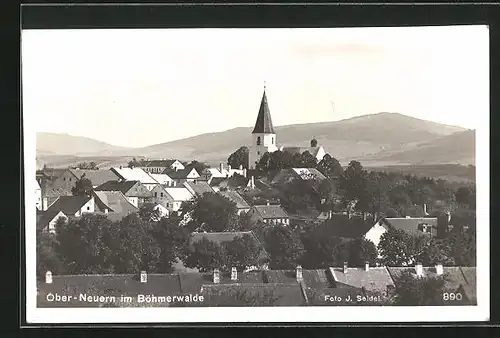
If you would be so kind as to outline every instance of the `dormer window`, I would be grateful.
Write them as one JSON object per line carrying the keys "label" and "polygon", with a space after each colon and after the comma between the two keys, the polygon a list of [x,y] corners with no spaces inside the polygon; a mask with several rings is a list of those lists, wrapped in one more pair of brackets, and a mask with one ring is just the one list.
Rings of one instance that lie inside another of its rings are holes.
{"label": "dormer window", "polygon": [[257,142],[256,143],[257,145],[261,145],[261,138],[259,137],[257,137]]}
{"label": "dormer window", "polygon": [[271,144],[274,144],[274,137],[272,137],[271,140]]}

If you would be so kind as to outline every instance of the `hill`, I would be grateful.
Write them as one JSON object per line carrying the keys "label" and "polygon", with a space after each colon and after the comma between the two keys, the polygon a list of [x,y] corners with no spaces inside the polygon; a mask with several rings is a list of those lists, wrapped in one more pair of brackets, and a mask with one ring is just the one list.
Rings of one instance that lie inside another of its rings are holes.
{"label": "hill", "polygon": [[83,156],[114,156],[129,149],[112,145],[86,137],[76,136],[65,134],[38,132],[37,134],[36,147],[37,155],[53,156],[60,155]]}
{"label": "hill", "polygon": [[404,164],[440,164],[449,163],[466,165],[475,164],[475,130],[467,130],[458,132],[429,141],[420,143],[408,149],[392,149],[380,152],[371,156],[367,156],[359,160],[365,163],[371,163],[376,162],[381,163]]}
{"label": "hill", "polygon": [[[400,162],[415,164],[429,157],[425,152],[432,151],[432,158],[439,163],[455,163],[465,158],[474,158],[474,152],[468,153],[474,147],[474,143],[466,145],[468,138],[463,138],[464,150],[451,152],[449,144],[457,141],[447,141],[446,137],[465,130],[459,127],[445,125],[415,118],[396,113],[378,113],[338,121],[282,126],[275,127],[278,145],[291,146],[308,146],[311,139],[314,136],[327,152],[344,164],[354,159],[368,162],[372,165],[379,162],[384,165],[396,164]],[[212,164],[226,162],[228,156],[242,145],[250,145],[252,128],[240,127],[221,132],[203,134],[179,140],[134,149],[118,147],[102,142],[86,138],[64,135],[41,133],[37,134],[37,155],[43,155],[45,163],[50,164],[50,159],[53,155],[98,156],[107,164],[121,162],[132,156],[142,156],[152,158],[177,158],[181,160],[190,160],[194,159]],[[112,159],[111,155],[121,158]]]}

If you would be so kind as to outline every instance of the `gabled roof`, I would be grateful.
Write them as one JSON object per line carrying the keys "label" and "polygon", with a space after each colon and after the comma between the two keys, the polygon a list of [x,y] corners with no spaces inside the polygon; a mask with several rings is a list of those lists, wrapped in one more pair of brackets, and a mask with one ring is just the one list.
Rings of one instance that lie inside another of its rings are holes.
{"label": "gabled roof", "polygon": [[51,189],[47,189],[43,194],[43,197],[53,197],[68,196],[72,196],[71,191],[68,190],[63,188],[49,188]]}
{"label": "gabled roof", "polygon": [[177,170],[172,168],[167,168],[161,173],[167,175],[171,178],[174,179],[187,179],[189,174],[194,170],[197,174],[197,171],[193,168],[189,168],[181,169]]}
{"label": "gabled roof", "polygon": [[237,191],[222,191],[218,193],[235,203],[237,208],[240,209],[246,209],[250,208],[250,206]]}
{"label": "gabled roof", "polygon": [[264,219],[285,218],[289,218],[288,214],[286,212],[281,206],[277,205],[257,205],[253,206],[259,215]]}
{"label": "gabled roof", "polygon": [[184,187],[177,187],[169,188],[163,187],[166,193],[175,201],[187,201],[191,200],[194,196],[189,192],[189,190]]}
{"label": "gabled roof", "polygon": [[63,212],[67,216],[74,216],[76,212],[80,210],[91,198],[87,196],[60,196],[46,211],[41,221],[44,224],[50,222],[59,212]]}
{"label": "gabled roof", "polygon": [[145,166],[146,167],[164,167],[168,168],[178,160],[173,159],[169,159],[167,160],[152,160],[147,162]]}
{"label": "gabled roof", "polygon": [[225,177],[213,177],[210,181],[209,185],[213,187],[222,185],[224,182],[227,185],[229,179]]}
{"label": "gabled roof", "polygon": [[261,102],[257,118],[254,129],[253,128],[252,134],[261,133],[265,133],[269,134],[270,133],[274,134],[275,133],[272,122],[269,108],[265,91],[264,91]]}
{"label": "gabled roof", "polygon": [[[437,218],[427,218],[421,217],[419,218],[384,218],[380,220],[380,224],[396,229],[402,230],[412,235],[419,235],[432,234],[434,237],[437,233]],[[430,232],[425,233],[419,230],[421,224],[427,224],[431,226]]]}
{"label": "gabled roof", "polygon": [[158,184],[158,182],[141,168],[133,167],[135,168],[110,168],[120,179],[128,181],[139,181],[143,184]]}
{"label": "gabled roof", "polygon": [[121,214],[126,214],[131,213],[139,211],[135,206],[131,204],[125,196],[119,191],[94,191],[95,201],[98,207],[103,211],[106,209],[113,212]]}
{"label": "gabled roof", "polygon": [[150,173],[149,175],[154,179],[160,184],[166,184],[172,181],[172,178],[170,177],[166,174],[156,174]]}
{"label": "gabled roof", "polygon": [[369,291],[386,291],[388,285],[395,285],[388,270],[384,267],[371,267],[367,272],[362,268],[348,268],[346,273],[343,272],[343,268],[330,268],[330,272],[334,278],[336,284],[339,283],[343,285],[359,288],[363,288]]}
{"label": "gabled roof", "polygon": [[108,181],[113,180],[117,180],[118,176],[114,172],[110,170],[97,170],[77,169],[67,169],[79,180],[83,175],[92,182],[93,186],[98,186]]}
{"label": "gabled roof", "polygon": [[140,181],[118,181],[114,180],[112,181],[108,181],[100,185],[93,190],[98,191],[119,191],[125,194],[135,185]]}
{"label": "gabled roof", "polygon": [[188,181],[183,184],[191,193],[196,195],[201,196],[205,193],[214,193],[214,191],[208,183],[204,181]]}

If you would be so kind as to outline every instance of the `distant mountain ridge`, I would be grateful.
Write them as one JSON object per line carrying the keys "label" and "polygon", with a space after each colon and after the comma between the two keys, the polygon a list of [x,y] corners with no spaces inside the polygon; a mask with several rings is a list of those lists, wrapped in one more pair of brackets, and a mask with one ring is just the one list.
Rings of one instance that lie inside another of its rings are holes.
{"label": "distant mountain ridge", "polygon": [[[460,127],[446,125],[419,119],[396,113],[377,113],[377,114],[365,115],[339,121],[281,126],[275,126],[278,145],[291,146],[307,146],[313,137],[318,140],[318,144],[323,146],[327,152],[344,163],[354,159],[372,163],[383,162],[384,164],[405,163],[455,163],[474,164],[475,152],[475,131],[470,131]],[[140,148],[124,148],[87,138],[57,134],[37,133],[37,154],[44,157],[46,163],[52,155],[97,156],[112,156],[121,157],[140,156],[152,158],[177,158],[183,160],[195,159],[213,164],[226,161],[228,156],[242,145],[248,146],[251,141],[252,127],[240,127],[225,131],[203,134],[187,138]],[[461,144],[462,150],[455,149],[457,144]],[[427,150],[431,155],[425,154]]]}

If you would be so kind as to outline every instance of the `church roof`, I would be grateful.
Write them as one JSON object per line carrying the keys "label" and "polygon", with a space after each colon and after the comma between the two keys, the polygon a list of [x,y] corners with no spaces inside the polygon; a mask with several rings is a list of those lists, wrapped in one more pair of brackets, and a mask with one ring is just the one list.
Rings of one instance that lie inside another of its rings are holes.
{"label": "church roof", "polygon": [[257,119],[252,134],[259,133],[270,133],[274,134],[275,133],[272,122],[270,112],[268,105],[265,89],[263,95],[261,102]]}

